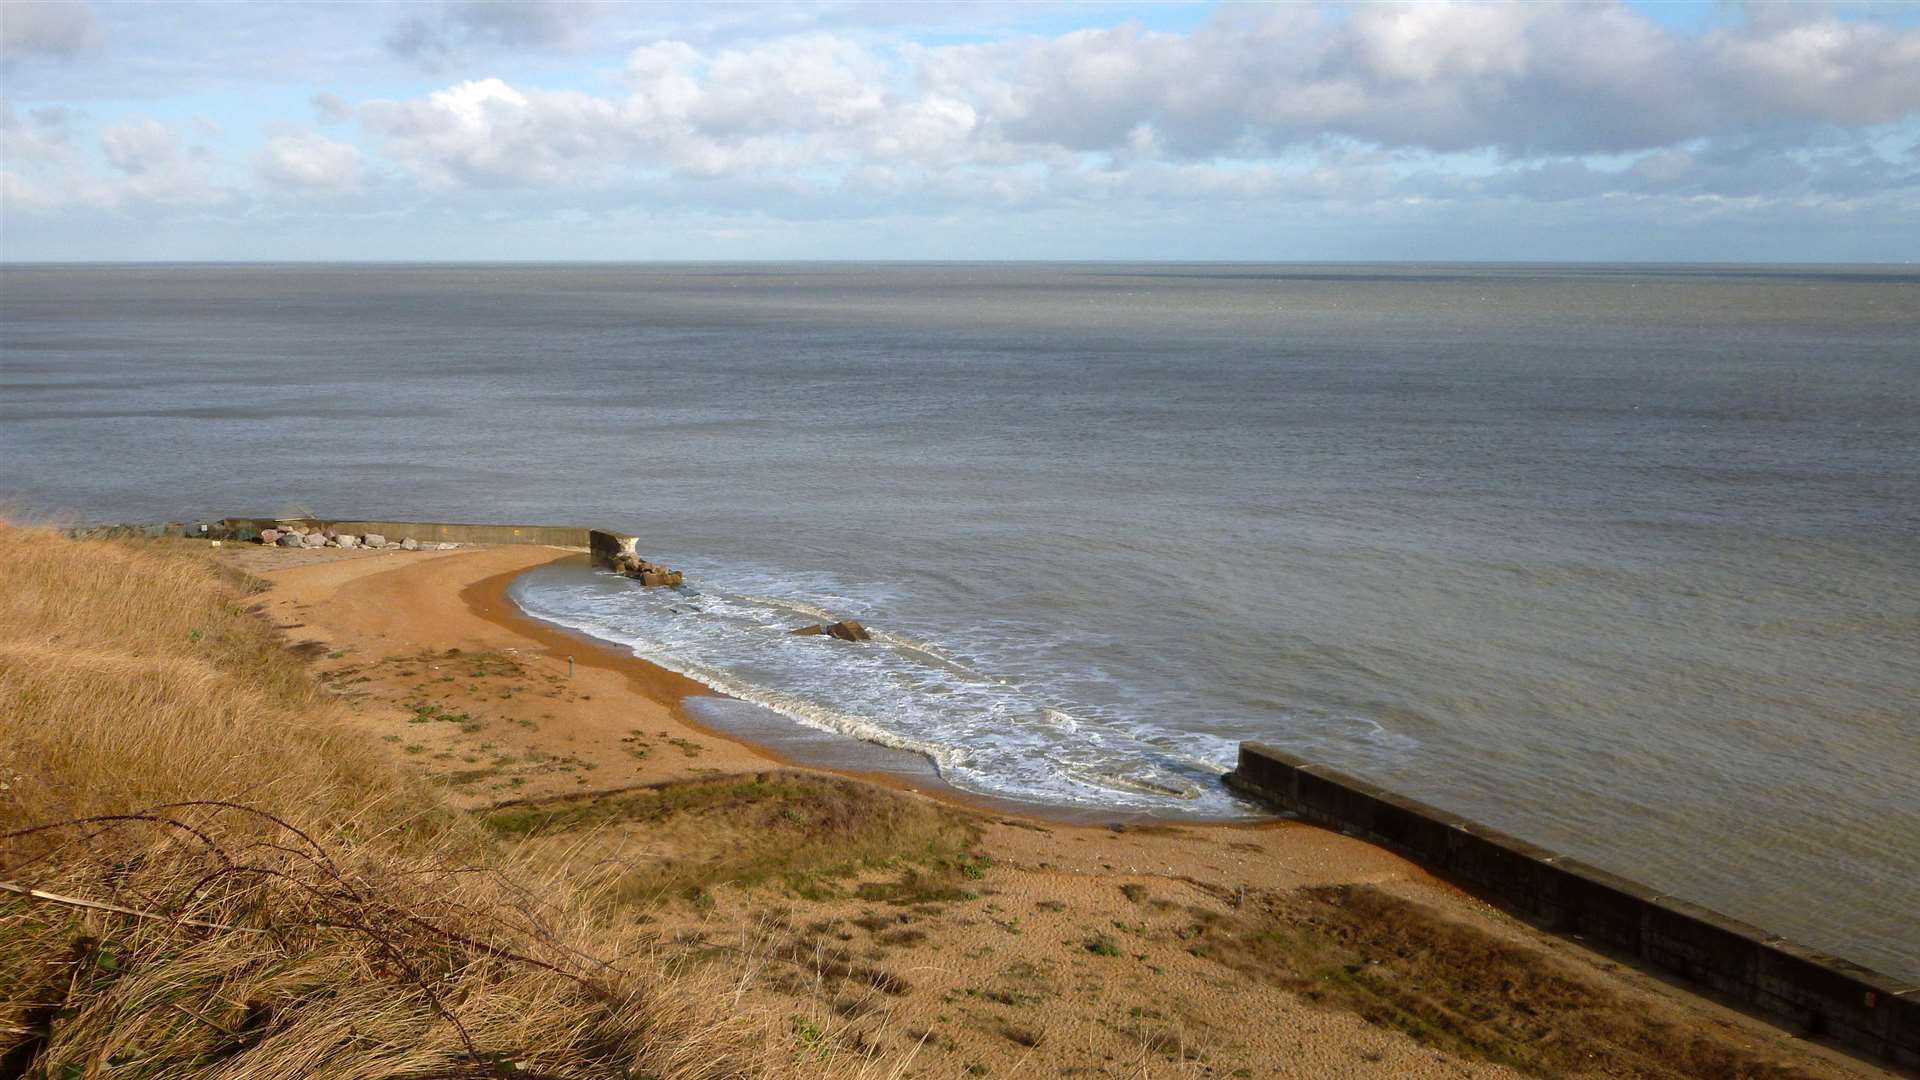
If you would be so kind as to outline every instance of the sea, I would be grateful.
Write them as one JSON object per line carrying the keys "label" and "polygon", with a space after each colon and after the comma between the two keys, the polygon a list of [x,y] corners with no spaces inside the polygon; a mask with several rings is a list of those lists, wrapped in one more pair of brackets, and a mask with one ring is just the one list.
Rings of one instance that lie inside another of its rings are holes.
{"label": "sea", "polygon": [[[685,571],[683,588],[647,590],[576,561],[527,576],[511,592],[527,612],[688,674],[717,691],[695,709],[720,727],[742,710],[819,738],[860,740],[911,755],[956,788],[1050,812],[1238,821],[1263,814],[1221,786],[1241,739],[1265,741],[1894,975],[1920,979],[1920,271],[1904,266],[1140,264],[7,265],[0,269],[0,498],[15,517],[97,522],[275,515],[587,524],[634,532],[642,554]],[[790,628],[850,617],[875,632],[866,645],[793,637]]]}

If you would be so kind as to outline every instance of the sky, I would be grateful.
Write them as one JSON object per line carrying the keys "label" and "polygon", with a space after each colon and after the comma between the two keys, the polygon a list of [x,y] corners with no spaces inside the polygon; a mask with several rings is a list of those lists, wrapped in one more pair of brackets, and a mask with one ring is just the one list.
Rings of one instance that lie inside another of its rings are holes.
{"label": "sky", "polygon": [[1191,4],[1048,3],[706,3],[519,0],[281,3],[0,0],[0,260],[488,260],[1011,259],[1909,262],[1920,256],[1920,3],[1506,2]]}

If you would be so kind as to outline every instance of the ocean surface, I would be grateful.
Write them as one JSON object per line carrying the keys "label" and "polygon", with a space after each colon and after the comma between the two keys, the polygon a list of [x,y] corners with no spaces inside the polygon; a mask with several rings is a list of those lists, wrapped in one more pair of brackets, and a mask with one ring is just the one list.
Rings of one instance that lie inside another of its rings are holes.
{"label": "ocean surface", "polygon": [[[1263,739],[1885,971],[1920,978],[1920,268],[1887,266],[987,265],[6,267],[0,270],[0,494],[17,512],[133,522],[249,513],[603,524],[639,533],[642,552],[686,571],[684,590],[652,591],[574,566],[528,576],[514,594],[534,614],[622,645],[786,719],[923,754],[954,786],[1054,806],[1224,819],[1257,813],[1218,785],[1240,739]],[[871,647],[790,637],[787,628],[852,616],[877,631]]]}

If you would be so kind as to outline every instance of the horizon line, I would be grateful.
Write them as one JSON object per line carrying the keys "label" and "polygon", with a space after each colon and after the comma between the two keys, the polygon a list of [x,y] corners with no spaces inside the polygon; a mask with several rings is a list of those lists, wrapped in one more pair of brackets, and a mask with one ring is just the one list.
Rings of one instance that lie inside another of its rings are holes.
{"label": "horizon line", "polygon": [[1149,265],[1172,266],[1236,265],[1302,266],[1325,265],[1388,266],[1449,265],[1496,266],[1586,266],[1789,267],[1794,266],[1883,267],[1920,267],[1920,260],[1807,260],[1803,261],[1692,259],[1635,260],[1443,258],[1420,259],[1096,258],[817,258],[493,259],[487,258],[409,259],[354,258],[326,259],[257,259],[0,259],[0,268],[55,267],[272,266],[625,266],[923,265],[1038,266],[1069,265]]}

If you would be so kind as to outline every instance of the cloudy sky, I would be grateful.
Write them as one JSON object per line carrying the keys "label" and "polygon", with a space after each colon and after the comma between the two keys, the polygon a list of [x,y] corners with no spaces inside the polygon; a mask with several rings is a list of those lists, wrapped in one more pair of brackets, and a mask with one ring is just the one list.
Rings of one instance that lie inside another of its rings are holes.
{"label": "cloudy sky", "polygon": [[1920,254],[1920,4],[1546,2],[1197,4],[912,3],[712,4],[452,0],[388,4],[0,0],[0,259],[591,259],[896,258],[1911,260]]}

